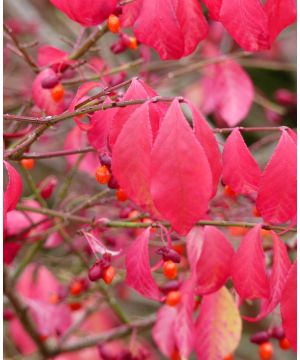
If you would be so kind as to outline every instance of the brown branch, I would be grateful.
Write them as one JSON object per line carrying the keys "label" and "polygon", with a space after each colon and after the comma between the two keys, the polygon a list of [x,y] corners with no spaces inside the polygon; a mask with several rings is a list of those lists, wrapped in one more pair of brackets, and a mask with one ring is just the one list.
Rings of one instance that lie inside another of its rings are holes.
{"label": "brown branch", "polygon": [[65,156],[69,155],[86,153],[90,152],[94,152],[96,151],[94,147],[89,146],[84,148],[68,150],[64,150],[52,152],[38,153],[25,153],[22,157],[21,155],[20,159],[45,159],[49,158]]}

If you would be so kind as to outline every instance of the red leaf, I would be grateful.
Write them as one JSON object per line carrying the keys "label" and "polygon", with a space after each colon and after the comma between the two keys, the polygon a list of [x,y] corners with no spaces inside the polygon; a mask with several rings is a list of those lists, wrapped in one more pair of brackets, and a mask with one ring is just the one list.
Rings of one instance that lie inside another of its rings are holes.
{"label": "red leaf", "polygon": [[281,310],[282,322],[286,337],[287,337],[293,347],[294,351],[297,351],[297,262],[295,262],[289,271],[285,286],[282,292],[282,296],[280,304]]}
{"label": "red leaf", "polygon": [[43,79],[50,77],[56,76],[56,73],[50,68],[49,68],[42,71],[37,75],[32,84],[32,97],[35,103],[39,109],[43,110],[46,114],[51,116],[53,115],[57,115],[63,112],[65,109],[64,99],[62,99],[58,102],[54,101],[51,95],[51,89],[44,89],[41,84]]}
{"label": "red leaf", "polygon": [[265,10],[267,14],[268,18],[269,25],[270,41],[273,42],[282,30],[291,24],[296,21],[296,0],[267,0],[265,4]]}
{"label": "red leaf", "polygon": [[269,280],[266,273],[265,260],[260,233],[261,225],[257,225],[247,233],[245,237],[242,240],[237,251],[232,259],[231,272],[232,279],[236,290],[242,299],[268,298],[270,293]]}
{"label": "red leaf", "polygon": [[242,321],[237,307],[229,291],[224,287],[212,294],[204,296],[201,303],[200,313],[196,323],[196,347],[197,359],[202,360],[217,360],[222,359],[235,351],[240,341],[242,329]]}
{"label": "red leaf", "polygon": [[133,25],[139,15],[140,12],[142,7],[143,1],[144,0],[134,0],[133,2],[129,3],[122,7],[123,12],[122,13],[120,17],[122,27],[129,27]]}
{"label": "red leaf", "polygon": [[204,228],[196,226],[198,227],[193,227],[186,237],[187,256],[191,270],[194,271],[196,270],[196,266],[199,258],[201,254],[203,243],[203,229]]}
{"label": "red leaf", "polygon": [[152,336],[160,351],[167,357],[171,357],[174,352],[176,348],[175,336],[174,331],[174,325],[177,313],[176,308],[165,305],[160,308],[157,314],[156,322],[152,330]]}
{"label": "red leaf", "polygon": [[6,213],[14,209],[15,209],[16,206],[21,196],[22,192],[22,179],[17,170],[6,161],[4,161],[4,164],[6,168],[8,175],[9,180],[6,189],[4,193],[4,200],[3,211],[5,217]]}
{"label": "red leaf", "polygon": [[132,113],[122,129],[113,148],[112,157],[112,167],[113,173],[117,180],[121,188],[125,191],[129,198],[137,204],[146,209],[152,204],[150,192],[150,158],[152,146],[152,137],[149,114],[149,103],[147,102]]}
{"label": "red leaf", "polygon": [[67,60],[68,53],[65,52],[57,48],[50,46],[43,46],[39,48],[38,53],[38,66],[43,67],[51,65],[58,63],[70,63],[73,61]]}
{"label": "red leaf", "polygon": [[289,259],[286,246],[273,230],[271,232],[273,240],[273,263],[271,276],[269,281],[270,285],[270,295],[267,301],[262,302],[262,307],[259,315],[254,318],[244,317],[244,319],[252,322],[260,320],[266,316],[272,311],[273,311],[278,304],[281,298],[283,289],[284,288],[289,270],[291,267],[291,263]]}
{"label": "red leaf", "polygon": [[213,186],[212,197],[214,196],[217,190],[221,174],[222,169],[221,158],[219,147],[213,132],[203,115],[193,106],[191,102],[186,101],[191,109],[194,127],[194,130],[196,137],[202,146],[204,150],[211,169],[213,180]]}
{"label": "red leaf", "polygon": [[171,222],[173,228],[179,233],[183,235],[187,233],[192,227],[205,213],[208,207],[208,201],[210,197],[212,189],[212,178],[209,164],[204,151],[182,113],[178,101],[174,100],[167,113],[163,121],[153,147],[151,158],[151,192],[155,206],[164,218]]}
{"label": "red leaf", "polygon": [[229,33],[238,44],[246,51],[255,51],[269,49],[270,47],[269,31],[268,26],[268,19],[261,1],[259,0],[223,0],[220,13],[220,20]]}
{"label": "red leaf", "polygon": [[203,0],[204,4],[205,4],[209,11],[209,15],[211,19],[217,21],[219,20],[220,12],[222,4],[222,0]]}
{"label": "red leaf", "polygon": [[297,165],[296,156],[296,144],[286,131],[282,131],[282,134],[278,144],[273,154],[262,175],[259,185],[256,207],[266,222],[275,223],[284,223],[294,218],[296,214],[296,181],[297,183],[296,174]]}
{"label": "red leaf", "polygon": [[139,15],[134,24],[134,32],[138,40],[142,43],[155,49],[163,60],[172,59],[178,59],[192,53],[200,42],[206,37],[208,29],[206,20],[202,13],[201,7],[197,0],[168,0],[162,1],[158,0],[144,1]]}
{"label": "red leaf", "polygon": [[[131,105],[126,107],[118,109],[118,111],[114,114],[113,118],[111,131],[109,139],[110,145],[113,149],[113,147],[124,125],[130,116],[140,105]],[[122,99],[122,101],[134,100],[141,99],[146,99],[151,98],[157,96],[157,93],[152,89],[146,85],[143,81],[134,79]],[[154,107],[161,110],[165,109],[165,104],[150,104],[150,108]],[[153,126],[158,128],[158,125]]]}
{"label": "red leaf", "polygon": [[236,129],[232,131],[225,144],[223,152],[223,168],[222,179],[226,185],[229,185],[236,193],[243,194],[248,194],[257,191],[261,173],[259,166],[250,152],[241,135],[239,129]]}
{"label": "red leaf", "polygon": [[159,289],[152,276],[149,262],[150,260],[149,255],[148,246],[150,235],[150,228],[146,228],[140,235],[130,246],[127,253],[126,258],[126,281],[128,285],[134,289],[143,296],[151,299],[159,301],[160,299],[160,294]]}
{"label": "red leaf", "polygon": [[203,239],[202,250],[196,266],[196,292],[201,295],[211,293],[218,290],[220,288],[225,284],[230,275],[230,266],[234,251],[231,244],[220,230],[213,226],[204,226]]}
{"label": "red leaf", "polygon": [[97,25],[101,23],[108,18],[109,15],[113,13],[117,4],[117,0],[96,0],[84,0],[84,2],[81,0],[50,0],[52,4],[64,13],[71,19],[77,22],[83,26],[89,27]]}

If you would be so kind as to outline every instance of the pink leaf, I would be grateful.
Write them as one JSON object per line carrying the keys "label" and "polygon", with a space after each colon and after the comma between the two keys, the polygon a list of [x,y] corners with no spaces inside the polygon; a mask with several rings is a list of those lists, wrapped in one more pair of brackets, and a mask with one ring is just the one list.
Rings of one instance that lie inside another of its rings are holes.
{"label": "pink leaf", "polygon": [[244,317],[245,320],[253,322],[258,321],[265,317],[272,311],[273,311],[278,304],[281,298],[283,289],[284,288],[289,270],[291,267],[291,263],[289,259],[287,250],[286,246],[273,230],[271,233],[273,240],[273,263],[271,276],[269,281],[270,285],[270,295],[267,300],[262,302],[262,305],[260,313],[257,317],[254,318]]}
{"label": "pink leaf", "polygon": [[210,295],[203,296],[199,316],[196,322],[196,347],[197,359],[202,360],[217,360],[222,359],[235,351],[240,341],[242,329],[242,321],[237,307],[229,291],[224,287]]}
{"label": "pink leaf", "polygon": [[192,271],[195,271],[198,260],[201,254],[203,243],[203,229],[204,228],[196,226],[198,227],[193,227],[189,233],[187,234],[186,239],[187,255],[190,267]]}
{"label": "pink leaf", "polygon": [[22,179],[17,170],[6,161],[4,161],[4,164],[6,168],[8,174],[8,178],[9,178],[5,193],[4,194],[4,198],[3,213],[5,217],[6,213],[14,209],[15,209],[16,206],[21,196],[22,192]]}
{"label": "pink leaf", "polygon": [[204,226],[202,250],[196,266],[196,292],[199,294],[207,294],[216,291],[225,284],[230,275],[230,267],[232,258],[235,253],[231,244],[220,230],[213,226]]}
{"label": "pink leaf", "polygon": [[39,109],[44,111],[48,115],[57,115],[63,112],[65,109],[64,99],[59,100],[58,102],[53,99],[51,95],[51,89],[45,89],[41,86],[43,79],[56,76],[56,73],[50,68],[49,68],[42,71],[37,75],[32,84],[32,97],[35,103]]}
{"label": "pink leaf", "polygon": [[176,348],[175,336],[174,331],[174,325],[177,313],[176,308],[165,305],[160,308],[157,314],[157,319],[155,324],[152,330],[152,336],[160,351],[167,357],[171,357],[174,352]]}
{"label": "pink leaf", "polygon": [[221,157],[218,144],[212,130],[203,115],[193,106],[191,102],[187,101],[188,104],[192,112],[193,123],[194,125],[194,130],[196,137],[202,146],[204,150],[211,169],[213,181],[213,186],[212,197],[214,196],[217,190],[222,170]]}
{"label": "pink leaf", "polygon": [[192,274],[189,279],[186,280],[183,285],[180,289],[181,295],[181,300],[177,310],[178,311],[175,322],[174,327],[174,334],[177,348],[182,358],[188,359],[191,352],[194,346],[195,336],[195,327],[193,321],[194,299],[195,276]]}
{"label": "pink leaf", "polygon": [[96,0],[85,0],[84,2],[81,0],[50,0],[52,4],[64,13],[71,19],[77,22],[83,26],[89,27],[97,25],[101,23],[108,18],[109,15],[113,13],[117,4],[117,0]]}
{"label": "pink leaf", "polygon": [[269,280],[266,273],[265,260],[260,233],[261,225],[257,225],[247,233],[245,237],[242,240],[237,251],[233,257],[231,268],[231,274],[234,286],[240,297],[243,299],[268,298],[270,294]]}
{"label": "pink leaf", "polygon": [[296,171],[297,167],[296,160],[296,144],[286,131],[282,131],[281,137],[277,146],[273,154],[262,175],[259,185],[256,207],[266,222],[275,223],[284,223],[294,218],[296,214]]}
{"label": "pink leaf", "polygon": [[97,257],[97,254],[103,255],[107,253],[111,255],[111,256],[115,256],[120,254],[121,250],[117,251],[113,251],[108,249],[101,241],[101,240],[91,233],[85,232],[87,231],[82,231],[82,233],[84,237],[87,241],[91,249],[96,257]]}
{"label": "pink leaf", "polygon": [[143,1],[144,0],[134,0],[134,1],[125,5],[122,9],[123,11],[120,17],[121,23],[123,27],[128,27],[132,26],[138,17],[142,7]]}
{"label": "pink leaf", "polygon": [[219,19],[220,12],[222,4],[222,0],[203,0],[204,4],[205,4],[209,11],[209,15],[212,20],[218,21]]}
{"label": "pink leaf", "polygon": [[281,310],[282,322],[286,337],[287,337],[291,344],[295,352],[297,349],[297,262],[295,262],[291,268],[288,274],[287,280],[283,290],[280,304]]}
{"label": "pink leaf", "polygon": [[58,63],[63,63],[68,62],[67,59],[68,53],[65,52],[57,48],[50,46],[44,46],[39,48],[38,53],[38,66],[43,67],[51,65]]}
{"label": "pink leaf", "polygon": [[220,20],[229,33],[238,44],[246,51],[255,51],[269,49],[270,45],[268,22],[267,14],[265,12],[261,0],[223,0],[220,12]]}
{"label": "pink leaf", "polygon": [[282,30],[291,24],[296,21],[296,0],[267,0],[265,4],[265,10],[267,14],[268,18],[270,38],[270,41],[273,42]]}
{"label": "pink leaf", "polygon": [[117,180],[121,188],[125,191],[129,198],[137,204],[146,209],[152,204],[150,192],[150,158],[152,146],[152,136],[150,123],[149,104],[150,103],[146,102],[132,113],[122,129],[113,148],[112,157],[112,167],[113,173]]}
{"label": "pink leaf", "polygon": [[218,91],[218,99],[217,106],[215,110],[217,115],[223,120],[225,121],[228,126],[235,126],[243,120],[248,114],[254,98],[254,90],[252,82],[250,78],[243,68],[239,64],[229,59],[228,61],[224,62],[216,67],[216,82],[214,91]]}
{"label": "pink leaf", "polygon": [[171,222],[173,228],[179,233],[183,235],[187,233],[198,220],[204,215],[207,210],[212,188],[212,179],[210,167],[204,151],[187,122],[180,108],[179,102],[175,99],[166,114],[161,126],[152,150],[151,161],[151,192],[155,206],[164,218]]}
{"label": "pink leaf", "polygon": [[229,185],[237,194],[248,194],[257,191],[258,185],[260,179],[261,173],[259,166],[250,152],[241,135],[239,129],[236,129],[232,131],[225,144],[223,152],[223,168],[222,179],[226,185]]}
{"label": "pink leaf", "polygon": [[178,59],[192,53],[200,42],[206,37],[208,28],[206,20],[202,13],[201,7],[197,0],[168,0],[164,1],[156,0],[144,1],[139,15],[134,24],[134,32],[138,40],[142,43],[155,49],[163,60],[172,59]]}
{"label": "pink leaf", "polygon": [[128,285],[134,289],[143,296],[151,299],[159,301],[160,299],[160,294],[159,289],[152,276],[150,266],[150,262],[148,246],[150,235],[150,228],[146,228],[140,235],[130,246],[127,253],[126,258],[126,281]]}
{"label": "pink leaf", "polygon": [[[118,109],[118,111],[114,114],[112,122],[112,126],[110,136],[110,146],[113,147],[124,125],[130,116],[140,105],[131,105],[126,107]],[[143,82],[144,81],[134,79],[122,99],[122,101],[145,99],[156,97],[157,93]],[[159,126],[160,114],[163,114],[166,110],[166,105],[161,103],[153,104],[151,103],[149,106],[151,114],[150,119],[153,132],[156,133]]]}

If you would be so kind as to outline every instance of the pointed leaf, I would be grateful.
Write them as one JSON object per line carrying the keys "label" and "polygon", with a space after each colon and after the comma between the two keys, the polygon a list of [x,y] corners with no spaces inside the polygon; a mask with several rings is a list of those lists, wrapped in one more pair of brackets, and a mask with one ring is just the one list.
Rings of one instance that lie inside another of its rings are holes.
{"label": "pointed leaf", "polygon": [[226,185],[229,185],[237,194],[249,194],[257,190],[261,174],[260,169],[256,161],[250,152],[241,135],[239,129],[234,129],[227,139],[223,151],[223,166],[222,179]]}
{"label": "pointed leaf", "polygon": [[229,33],[238,44],[246,51],[255,51],[269,49],[270,46],[269,37],[268,18],[265,12],[261,0],[223,0],[220,13],[220,20]]}
{"label": "pointed leaf", "polygon": [[21,196],[22,192],[22,179],[17,170],[6,161],[4,161],[4,164],[6,168],[8,175],[9,180],[6,189],[4,193],[4,206],[3,213],[6,214],[6,212],[13,210],[16,206]]}
{"label": "pointed leaf", "polygon": [[285,286],[282,292],[282,296],[280,304],[281,310],[282,322],[286,337],[287,337],[291,344],[295,352],[297,349],[297,262],[295,262],[289,271]]}
{"label": "pointed leaf", "polygon": [[187,255],[190,267],[192,271],[195,271],[198,260],[201,254],[203,243],[204,236],[203,235],[203,228],[197,226],[192,228],[190,232],[187,234],[186,239]]}
{"label": "pointed leaf", "polygon": [[262,175],[259,185],[256,207],[266,222],[275,223],[284,223],[292,219],[296,214],[296,181],[297,183],[296,174],[297,165],[296,156],[296,144],[288,134],[286,131],[282,131],[282,134],[278,144],[273,154]]}
{"label": "pointed leaf", "polygon": [[224,358],[235,351],[240,341],[242,328],[242,321],[237,307],[229,291],[224,287],[212,294],[204,296],[202,300],[199,317],[196,322],[197,339],[196,346],[197,359],[202,360],[219,360]]}
{"label": "pointed leaf", "polygon": [[159,289],[152,276],[149,261],[150,261],[149,254],[148,246],[150,235],[150,228],[146,228],[140,235],[130,246],[127,253],[126,258],[126,281],[128,285],[134,289],[143,296],[151,299],[159,301],[160,299],[160,294]]}
{"label": "pointed leaf", "polygon": [[193,106],[191,102],[187,101],[188,104],[192,112],[192,116],[193,120],[194,130],[196,137],[202,146],[204,150],[212,172],[213,184],[212,197],[214,196],[217,190],[221,174],[222,169],[221,158],[219,147],[213,132],[203,115]]}
{"label": "pointed leaf", "polygon": [[212,188],[212,180],[211,171],[204,151],[187,122],[180,108],[179,102],[175,99],[166,114],[161,126],[152,150],[151,161],[151,193],[156,207],[163,217],[167,220],[171,222],[173,228],[179,233],[183,235],[187,233],[192,227],[207,211],[208,203]]}
{"label": "pointed leaf", "polygon": [[152,146],[152,136],[149,115],[149,103],[147,102],[133,112],[123,127],[113,148],[112,157],[112,170],[121,188],[125,191],[129,198],[137,204],[146,209],[152,204],[150,192],[150,158]]}
{"label": "pointed leaf", "polygon": [[237,251],[232,259],[231,274],[234,286],[239,295],[243,299],[268,298],[270,293],[269,280],[266,273],[265,260],[260,233],[261,225],[257,225],[247,233],[241,242]]}
{"label": "pointed leaf", "polygon": [[152,336],[160,351],[167,357],[171,357],[174,352],[176,348],[175,336],[174,331],[174,325],[177,313],[176,308],[165,305],[160,308],[157,314],[156,322],[152,330]]}
{"label": "pointed leaf", "polygon": [[199,294],[207,294],[216,291],[225,284],[230,275],[230,267],[232,258],[235,253],[231,244],[220,230],[213,226],[204,226],[202,251],[196,266],[196,292]]}
{"label": "pointed leaf", "polygon": [[271,42],[273,42],[282,30],[291,24],[296,21],[296,0],[267,0],[265,4],[265,10],[267,14],[268,18],[270,38]]}
{"label": "pointed leaf", "polygon": [[201,6],[197,0],[166,0],[164,1],[156,0],[144,1],[139,15],[134,24],[134,32],[138,40],[142,43],[155,49],[163,60],[172,59],[178,59],[192,53],[202,39],[206,37],[208,28],[206,20],[202,13]]}
{"label": "pointed leaf", "polygon": [[91,233],[85,232],[87,231],[82,231],[82,235],[83,234],[95,256],[97,257],[97,254],[103,255],[107,253],[111,255],[112,256],[116,256],[120,254],[121,250],[117,251],[113,251],[108,249],[101,241],[101,240]]}

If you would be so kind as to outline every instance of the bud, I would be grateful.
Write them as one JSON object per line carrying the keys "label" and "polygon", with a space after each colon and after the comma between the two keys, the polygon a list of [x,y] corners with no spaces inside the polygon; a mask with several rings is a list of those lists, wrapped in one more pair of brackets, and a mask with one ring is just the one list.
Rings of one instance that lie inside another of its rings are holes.
{"label": "bud", "polygon": [[166,261],[170,260],[174,262],[175,263],[180,263],[181,259],[180,255],[173,249],[166,247],[162,247],[158,249],[157,249],[156,253],[160,255],[162,255],[164,261]]}
{"label": "bud", "polygon": [[270,335],[270,336],[279,340],[283,339],[285,336],[285,334],[283,328],[281,326],[277,326],[272,329],[271,328]]}
{"label": "bud", "polygon": [[107,184],[110,189],[118,189],[119,187],[119,185],[115,177],[113,176],[112,175],[108,183],[109,184]]}
{"label": "bud", "polygon": [[286,106],[293,106],[297,104],[297,98],[296,94],[286,89],[282,88],[283,89],[279,89],[276,91],[274,96],[276,101],[281,105]]}
{"label": "bud", "polygon": [[47,89],[51,89],[55,87],[59,82],[60,81],[59,77],[55,74],[51,74],[53,75],[49,75],[43,79],[42,78],[41,84],[42,88]]}
{"label": "bud", "polygon": [[46,200],[46,199],[50,198],[54,191],[58,183],[58,181],[56,177],[54,176],[51,176],[47,177],[40,183],[38,187],[40,191],[42,198]]}
{"label": "bud", "polygon": [[255,344],[261,344],[268,341],[269,339],[269,335],[267,331],[260,331],[262,332],[258,332],[251,336],[250,341]]}
{"label": "bud", "polygon": [[102,277],[103,271],[99,262],[97,262],[89,269],[88,274],[89,280],[93,282],[98,280]]}

